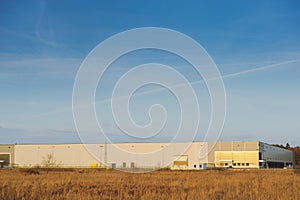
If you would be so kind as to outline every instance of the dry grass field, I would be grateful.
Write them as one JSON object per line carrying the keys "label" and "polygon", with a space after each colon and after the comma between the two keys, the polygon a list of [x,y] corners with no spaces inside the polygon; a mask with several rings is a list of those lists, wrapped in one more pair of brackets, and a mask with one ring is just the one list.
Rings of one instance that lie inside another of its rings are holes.
{"label": "dry grass field", "polygon": [[158,171],[150,173],[133,174],[110,170],[87,169],[5,169],[0,171],[0,199],[60,199],[148,199],[239,199],[300,199],[300,171],[296,170],[216,170],[194,171]]}

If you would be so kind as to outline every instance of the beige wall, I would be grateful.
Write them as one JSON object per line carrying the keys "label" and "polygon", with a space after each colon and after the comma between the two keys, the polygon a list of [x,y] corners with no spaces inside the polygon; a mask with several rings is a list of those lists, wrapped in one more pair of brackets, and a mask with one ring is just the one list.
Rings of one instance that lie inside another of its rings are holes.
{"label": "beige wall", "polygon": [[188,157],[188,168],[194,168],[195,164],[197,169],[201,163],[207,163],[207,156],[202,157],[201,153],[207,152],[206,148],[205,143],[201,142],[195,142],[193,143],[171,143],[171,146],[167,143],[121,143],[113,145],[108,145],[107,152],[107,161],[110,166],[114,162],[118,167],[122,167],[125,161],[127,167],[133,162],[136,167],[160,167],[165,166],[172,167],[173,161],[177,159],[182,154]]}
{"label": "beige wall", "polygon": [[47,155],[52,154],[55,160],[56,165],[67,167],[86,167],[93,163],[98,163],[86,150],[83,145],[79,144],[55,144],[51,145],[51,144],[44,145],[40,145],[15,145],[15,163],[21,167],[26,166],[30,167],[39,165],[42,166],[47,159]]}
{"label": "beige wall", "polygon": [[[206,143],[198,142],[192,143],[173,143],[169,146],[168,143],[129,143],[107,144],[88,144],[85,146],[81,144],[61,144],[31,145],[15,145],[15,156],[14,161],[18,166],[23,167],[42,166],[47,159],[47,155],[52,154],[55,160],[57,165],[64,167],[88,167],[94,164],[103,165],[106,161],[109,168],[114,163],[118,167],[122,167],[124,162],[126,163],[126,167],[130,167],[131,163],[134,163],[135,167],[153,167],[172,166],[174,160],[183,154],[188,156],[188,168],[199,168],[199,164],[207,163],[207,155],[206,157],[207,147]],[[102,162],[100,164],[99,158]]]}

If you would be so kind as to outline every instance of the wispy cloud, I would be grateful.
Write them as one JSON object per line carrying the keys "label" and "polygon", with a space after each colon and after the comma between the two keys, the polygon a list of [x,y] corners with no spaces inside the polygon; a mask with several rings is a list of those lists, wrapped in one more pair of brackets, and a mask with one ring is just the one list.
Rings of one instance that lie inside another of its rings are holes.
{"label": "wispy cloud", "polygon": [[[58,47],[60,46],[56,41],[52,40],[48,39],[50,38],[45,39],[41,34],[40,28],[43,21],[44,14],[45,12],[46,2],[44,1],[40,1],[40,7],[39,11],[40,11],[37,22],[36,21],[35,29],[35,33],[36,37],[41,43],[54,47]],[[50,33],[54,33],[51,30],[47,32]],[[54,36],[53,34],[52,36]]]}
{"label": "wispy cloud", "polygon": [[[133,141],[134,139],[127,136],[123,134],[118,132],[112,133],[105,133],[106,137],[103,135],[99,135],[99,133],[95,132],[82,132],[85,136],[84,140],[81,140],[80,135],[78,135],[76,130],[50,129],[39,129],[21,128],[1,127],[0,125],[0,144],[24,143],[79,143],[83,142],[88,143],[103,142],[107,141],[106,136],[110,139],[111,142]],[[156,138],[154,138],[153,141],[161,141]],[[94,139],[97,138],[97,141]],[[138,139],[135,141],[139,141]]]}
{"label": "wispy cloud", "polygon": [[73,58],[42,58],[36,59],[20,58],[17,56],[8,60],[1,60],[0,63],[1,67],[0,72],[0,76],[4,77],[6,76],[10,77],[15,76],[21,76],[42,75],[49,75],[54,74],[52,75],[63,74],[70,74],[74,75],[80,64],[81,59]]}
{"label": "wispy cloud", "polygon": [[2,31],[8,33],[10,35],[12,35],[26,39],[28,39],[32,41],[38,41],[38,40],[35,36],[28,34],[27,34],[23,32],[17,31],[11,29],[5,28],[7,27],[0,26],[0,31]]}
{"label": "wispy cloud", "polygon": [[29,40],[35,42],[40,42],[42,44],[49,46],[55,47],[59,47],[59,44],[54,41],[47,40],[42,38],[38,28],[36,28],[35,34],[27,34],[22,31],[16,31],[11,29],[5,28],[7,27],[0,26],[0,31],[2,31],[8,33],[10,35],[16,36],[21,38]]}
{"label": "wispy cloud", "polygon": [[77,143],[81,142],[75,130],[59,130],[39,129],[17,128],[4,127],[0,127],[0,140],[2,144],[7,143],[7,144],[16,143],[46,143],[44,142],[51,143]]}
{"label": "wispy cloud", "polygon": [[[44,45],[47,47],[53,47],[54,49],[58,49],[64,51],[64,53],[71,53],[77,55],[81,55],[83,54],[73,49],[62,45],[54,40],[46,39],[42,36],[39,30],[39,28],[36,28],[34,33],[32,34],[28,34],[23,31],[19,31],[0,26],[0,31],[8,34],[8,35],[20,38],[22,38],[35,43],[41,43],[39,44]],[[52,36],[53,38],[54,33],[55,32],[51,30]]]}
{"label": "wispy cloud", "polygon": [[34,33],[35,34],[27,34],[23,31],[18,31],[6,28],[7,27],[0,26],[0,31],[3,31],[9,34],[9,35],[13,35],[19,37],[30,40],[30,41],[39,42],[42,44],[53,47],[59,47],[59,44],[53,40],[45,39],[41,34],[40,29],[43,19],[45,8],[46,4],[45,1],[40,1],[39,11],[39,15],[35,24]]}

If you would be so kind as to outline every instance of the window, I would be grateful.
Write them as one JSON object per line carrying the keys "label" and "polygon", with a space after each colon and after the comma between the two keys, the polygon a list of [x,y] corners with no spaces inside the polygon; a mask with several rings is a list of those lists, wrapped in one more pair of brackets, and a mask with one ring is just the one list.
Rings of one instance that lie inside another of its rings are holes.
{"label": "window", "polygon": [[242,163],[242,166],[245,166],[245,163]]}
{"label": "window", "polygon": [[238,163],[238,166],[240,166],[240,163]]}
{"label": "window", "polygon": [[126,162],[123,162],[123,168],[126,168]]}
{"label": "window", "polygon": [[134,168],[135,167],[135,163],[133,162],[131,162],[131,168]]}
{"label": "window", "polygon": [[202,165],[200,163],[199,167],[202,168]]}
{"label": "window", "polygon": [[198,165],[194,164],[194,168],[198,167],[196,166]]}
{"label": "window", "polygon": [[225,163],[225,166],[228,166],[228,163]]}
{"label": "window", "polygon": [[249,166],[249,163],[246,163],[246,166]]}
{"label": "window", "polygon": [[236,163],[233,163],[233,166],[236,166]]}

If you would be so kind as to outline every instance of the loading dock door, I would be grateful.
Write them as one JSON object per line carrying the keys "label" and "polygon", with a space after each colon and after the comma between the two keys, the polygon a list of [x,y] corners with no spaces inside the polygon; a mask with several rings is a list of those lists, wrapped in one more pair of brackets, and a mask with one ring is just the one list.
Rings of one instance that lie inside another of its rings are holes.
{"label": "loading dock door", "polygon": [[3,166],[8,166],[10,163],[10,154],[6,153],[8,154],[4,153],[2,153],[0,154],[0,158],[1,164],[0,162],[1,167],[0,165],[1,169]]}
{"label": "loading dock door", "polygon": [[188,167],[188,155],[183,155],[179,156],[175,156],[177,159],[174,160],[173,164],[173,168],[177,168],[181,169],[179,168],[184,168]]}

